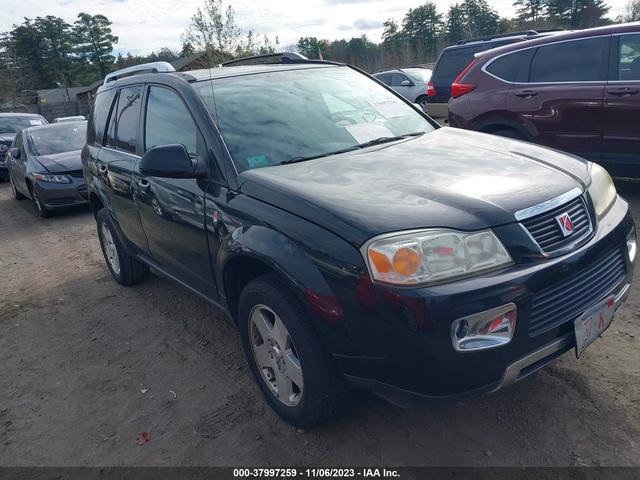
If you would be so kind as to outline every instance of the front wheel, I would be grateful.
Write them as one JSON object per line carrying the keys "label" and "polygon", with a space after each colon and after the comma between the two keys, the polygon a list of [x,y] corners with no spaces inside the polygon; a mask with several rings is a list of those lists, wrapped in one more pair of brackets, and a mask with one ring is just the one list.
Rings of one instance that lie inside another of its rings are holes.
{"label": "front wheel", "polygon": [[250,282],[244,289],[240,297],[239,326],[244,350],[251,370],[267,402],[283,419],[297,427],[309,428],[326,420],[343,408],[347,399],[347,390],[330,356],[326,353],[305,309],[275,274],[268,274]]}
{"label": "front wheel", "polygon": [[14,198],[14,199],[19,200],[23,200],[27,197],[18,191],[16,186],[11,175],[11,174],[8,175],[9,179],[9,183],[10,182]]}
{"label": "front wheel", "polygon": [[111,219],[107,210],[103,208],[98,213],[96,217],[98,232],[101,248],[109,270],[115,281],[120,284],[126,286],[131,286],[144,280],[147,276],[149,272],[148,266],[128,253],[115,232]]}
{"label": "front wheel", "polygon": [[32,200],[33,202],[35,211],[38,216],[42,218],[47,218],[51,216],[51,211],[45,207],[40,199],[36,190],[32,188],[31,191]]}

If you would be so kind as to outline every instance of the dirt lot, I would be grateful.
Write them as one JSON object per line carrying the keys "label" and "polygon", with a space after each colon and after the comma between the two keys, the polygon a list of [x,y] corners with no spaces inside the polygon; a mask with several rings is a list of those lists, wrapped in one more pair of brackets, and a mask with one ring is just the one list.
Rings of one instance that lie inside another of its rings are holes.
{"label": "dirt lot", "polygon": [[[0,185],[0,465],[255,465],[260,466],[319,465],[640,465],[640,268],[629,300],[606,335],[590,348],[579,362],[570,353],[527,380],[500,392],[460,402],[405,411],[365,393],[342,418],[311,432],[299,432],[282,422],[263,402],[246,366],[236,331],[201,299],[157,276],[134,288],[122,288],[111,280],[100,253],[93,219],[88,211],[77,211],[45,220],[35,218],[30,203],[13,201],[8,183]],[[620,184],[621,193],[631,200],[636,218],[640,220],[640,183]],[[135,442],[141,432],[149,432],[149,442],[139,447]]]}

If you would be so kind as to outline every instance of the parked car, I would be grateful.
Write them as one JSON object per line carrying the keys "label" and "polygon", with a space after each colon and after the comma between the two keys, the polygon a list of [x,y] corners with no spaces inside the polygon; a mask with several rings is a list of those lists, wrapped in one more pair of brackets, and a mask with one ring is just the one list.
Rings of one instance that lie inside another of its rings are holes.
{"label": "parked car", "polygon": [[37,214],[42,217],[48,217],[54,210],[87,204],[87,189],[83,174],[80,152],[85,142],[87,122],[68,122],[64,123],[30,127],[18,132],[7,155],[7,168],[14,196],[17,200],[32,199]]}
{"label": "parked car", "polygon": [[205,298],[227,315],[238,328],[250,369],[268,404],[286,420],[305,429],[335,414],[345,403],[350,386],[370,389],[399,405],[492,391],[524,378],[572,348],[579,354],[607,328],[629,292],[636,252],[635,226],[626,201],[619,197],[608,173],[599,165],[532,144],[459,129],[441,128],[410,102],[351,67],[282,53],[236,61],[211,69],[176,73],[168,63],[136,66],[109,74],[97,94],[82,159],[102,251],[113,279],[124,286],[139,283],[153,269]]}
{"label": "parked car", "polygon": [[72,116],[60,117],[54,118],[53,122],[51,123],[73,122],[81,121],[85,121],[86,119],[84,116],[80,115],[76,116]]}
{"label": "parked car", "polygon": [[502,135],[545,145],[575,154],[604,165],[613,176],[640,177],[640,24],[635,23],[565,33],[497,49],[478,56],[455,81],[452,88],[454,98],[450,105],[450,121],[452,126]]}
{"label": "parked car", "polygon": [[15,135],[22,129],[35,125],[43,125],[48,123],[46,119],[40,115],[36,114],[10,113],[0,113],[0,181],[8,180],[8,173],[6,165],[6,155],[13,142]]}
{"label": "parked car", "polygon": [[427,103],[427,86],[433,72],[429,69],[418,67],[408,67],[399,69],[380,72],[374,74],[374,76],[413,103],[419,104],[425,110]]}
{"label": "parked car", "polygon": [[522,42],[526,40],[557,33],[553,30],[540,31],[528,30],[530,31],[519,32],[474,38],[466,40],[462,40],[455,45],[443,49],[436,62],[428,87],[428,93],[426,111],[434,118],[448,118],[448,103],[451,97],[451,85],[455,79],[473,59],[477,53],[503,46]]}

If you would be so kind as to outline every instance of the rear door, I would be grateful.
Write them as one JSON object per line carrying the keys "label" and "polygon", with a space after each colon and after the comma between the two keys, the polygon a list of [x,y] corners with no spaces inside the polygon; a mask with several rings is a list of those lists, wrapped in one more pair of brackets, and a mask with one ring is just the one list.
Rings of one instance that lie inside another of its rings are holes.
{"label": "rear door", "polygon": [[536,142],[595,160],[599,159],[602,143],[603,124],[605,116],[603,99],[607,76],[610,36],[604,36],[553,43],[538,47],[533,53],[527,82],[517,82],[507,95],[506,109],[516,115]]}
{"label": "rear door", "polygon": [[612,40],[611,57],[610,80],[605,90],[605,104],[606,120],[604,124],[602,155],[602,162],[614,175],[623,176],[640,176],[640,33],[614,36]]}
{"label": "rear door", "polygon": [[20,158],[16,159],[12,157],[8,156],[5,158],[10,158],[10,175],[12,176],[15,187],[21,193],[29,195],[29,192],[26,183],[26,172],[27,152],[25,148],[25,143],[23,140],[24,136],[22,131],[16,135],[12,146],[20,150]]}
{"label": "rear door", "polygon": [[143,85],[132,85],[120,88],[117,99],[112,109],[109,119],[104,147],[100,150],[96,164],[97,174],[107,193],[109,201],[108,208],[131,246],[144,253],[148,253],[147,239],[142,228],[134,198],[133,179],[133,172],[139,161],[141,150],[139,138],[139,128],[143,89]]}
{"label": "rear door", "polygon": [[407,76],[401,73],[393,73],[391,76],[391,87],[397,92],[404,97],[413,102],[412,93],[412,89],[416,84]]}
{"label": "rear door", "polygon": [[[135,176],[136,201],[144,230],[148,239],[150,252],[154,260],[170,274],[211,298],[215,296],[214,279],[210,261],[205,221],[204,195],[208,182],[203,180],[153,177],[143,175],[137,170]],[[150,85],[147,89],[144,113],[143,144],[144,151],[164,145],[183,144],[193,159],[208,163],[208,154],[203,137],[185,102],[177,91],[166,86]]]}

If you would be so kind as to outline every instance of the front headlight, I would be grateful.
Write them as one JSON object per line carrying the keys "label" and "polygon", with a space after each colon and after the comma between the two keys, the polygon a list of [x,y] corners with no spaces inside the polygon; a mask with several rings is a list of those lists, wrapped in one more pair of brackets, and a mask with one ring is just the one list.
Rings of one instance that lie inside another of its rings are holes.
{"label": "front headlight", "polygon": [[42,174],[35,174],[34,177],[37,181],[53,183],[70,184],[71,180],[68,176],[64,175]]}
{"label": "front headlight", "polygon": [[463,277],[498,268],[512,263],[512,259],[504,247],[491,230],[470,233],[441,229],[434,229],[401,233],[374,238],[363,247],[362,252],[368,265],[373,280],[395,285],[431,284],[444,282],[457,278]]}
{"label": "front headlight", "polygon": [[613,204],[618,195],[613,181],[607,171],[599,165],[594,163],[590,163],[589,168],[591,179],[591,183],[588,189],[591,198],[595,208],[598,219],[602,218]]}

